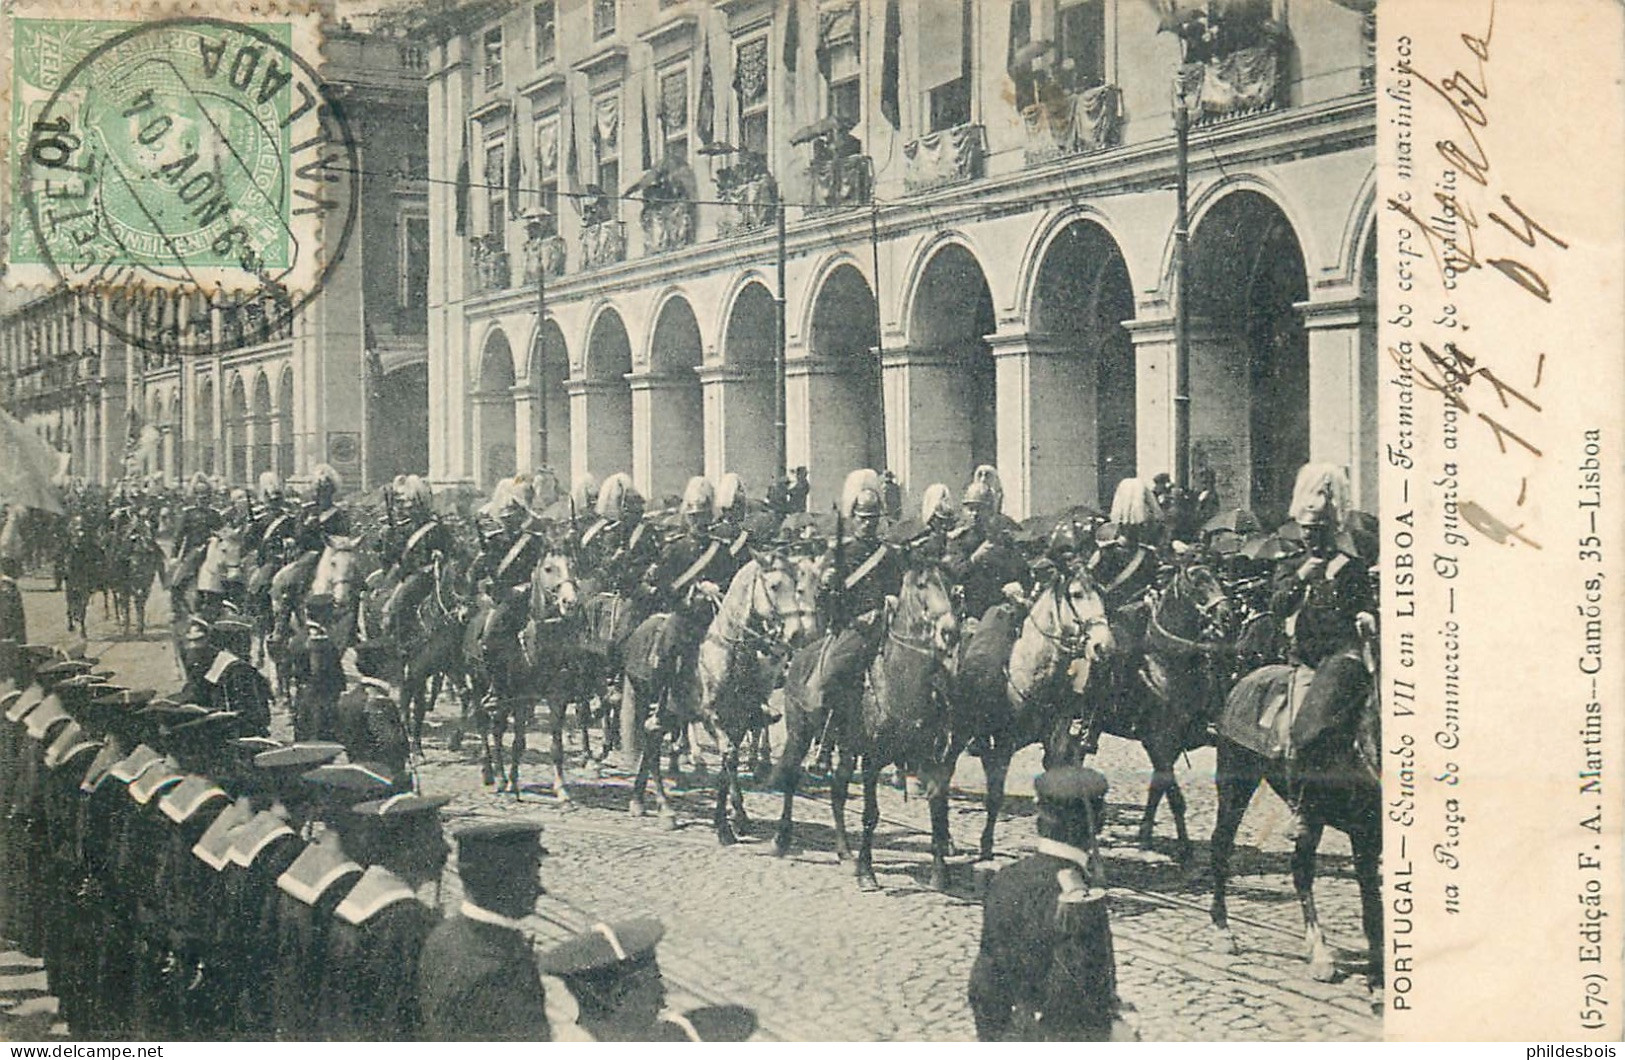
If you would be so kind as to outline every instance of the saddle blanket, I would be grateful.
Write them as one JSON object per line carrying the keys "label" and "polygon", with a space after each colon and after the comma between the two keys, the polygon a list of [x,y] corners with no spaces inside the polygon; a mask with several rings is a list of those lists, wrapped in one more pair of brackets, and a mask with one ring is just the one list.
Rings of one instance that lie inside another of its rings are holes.
{"label": "saddle blanket", "polygon": [[988,609],[968,639],[959,663],[960,679],[977,688],[1002,689],[1011,651],[1025,617],[1023,613],[1011,604],[999,604]]}
{"label": "saddle blanket", "polygon": [[1328,657],[1318,669],[1281,663],[1264,666],[1246,675],[1229,695],[1217,726],[1221,735],[1260,754],[1276,759],[1290,757],[1344,722],[1349,712],[1364,702],[1372,687],[1372,677],[1356,653],[1344,652]]}

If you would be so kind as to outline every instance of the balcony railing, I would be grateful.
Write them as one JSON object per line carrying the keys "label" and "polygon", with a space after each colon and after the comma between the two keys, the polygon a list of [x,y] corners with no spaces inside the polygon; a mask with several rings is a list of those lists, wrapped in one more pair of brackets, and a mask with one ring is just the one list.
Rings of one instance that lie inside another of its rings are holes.
{"label": "balcony railing", "polygon": [[564,238],[555,234],[528,238],[524,247],[524,272],[523,281],[526,286],[534,286],[544,278],[562,278],[566,270],[567,245]]}
{"label": "balcony railing", "polygon": [[1178,75],[1194,126],[1211,125],[1277,109],[1284,101],[1285,40],[1280,40],[1238,49],[1223,56],[1181,66]]}
{"label": "balcony railing", "polygon": [[473,261],[475,288],[481,293],[505,290],[511,285],[510,257],[506,249],[482,239],[473,243]]}
{"label": "balcony railing", "polygon": [[581,268],[589,270],[624,261],[626,256],[625,226],[623,222],[610,220],[583,227],[581,234]]}
{"label": "balcony railing", "polygon": [[871,197],[871,166],[868,156],[855,154],[834,158],[826,157],[813,159],[810,169],[813,211],[839,209],[868,204]]}
{"label": "balcony railing", "polygon": [[763,174],[747,180],[728,180],[723,177],[730,171],[724,170],[719,176],[719,197],[726,205],[718,222],[718,235],[724,239],[761,230],[773,224],[778,195],[776,183],[770,175]]}
{"label": "balcony railing", "polygon": [[1029,165],[1041,164],[1059,157],[1102,150],[1119,145],[1121,132],[1121,92],[1115,85],[1102,85],[1076,93],[1056,92],[1022,109],[1022,115],[1026,138],[1024,156]]}
{"label": "balcony railing", "polygon": [[978,124],[964,124],[910,141],[904,145],[905,168],[905,186],[911,191],[920,191],[979,178],[983,175],[986,155],[985,127]]}
{"label": "balcony railing", "polygon": [[644,232],[646,250],[650,253],[659,253],[690,245],[695,241],[696,223],[696,207],[690,202],[675,201],[671,202],[647,202],[640,212],[640,224]]}

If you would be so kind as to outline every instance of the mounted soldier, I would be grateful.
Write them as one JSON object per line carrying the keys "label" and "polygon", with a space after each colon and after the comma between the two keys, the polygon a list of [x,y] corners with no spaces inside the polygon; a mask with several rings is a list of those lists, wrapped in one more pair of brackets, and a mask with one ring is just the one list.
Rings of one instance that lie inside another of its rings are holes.
{"label": "mounted soldier", "polygon": [[303,505],[297,539],[297,549],[301,552],[315,552],[319,555],[325,548],[328,539],[334,537],[348,537],[351,532],[349,513],[337,503],[337,496],[342,487],[342,482],[336,470],[326,463],[313,468],[312,499]]}
{"label": "mounted soldier", "polygon": [[1012,584],[1024,593],[1030,586],[1031,576],[1027,563],[1010,538],[1010,524],[1002,512],[1004,493],[998,473],[992,465],[980,465],[960,498],[965,521],[950,532],[945,565],[963,593],[967,635],[974,634],[977,625],[991,608],[1006,603],[1014,593]]}
{"label": "mounted soldier", "polygon": [[418,475],[409,475],[402,486],[399,503],[403,542],[394,567],[387,576],[386,584],[393,582],[395,586],[382,610],[382,630],[386,636],[396,633],[401,616],[411,613],[433,589],[435,562],[452,553],[453,544],[450,531],[432,510],[432,491]]}
{"label": "mounted soldier", "polygon": [[650,567],[659,559],[659,543],[651,528],[644,523],[645,500],[626,473],[618,473],[606,479],[600,489],[596,503],[597,519],[583,533],[581,542],[587,569],[596,572],[599,590],[646,597],[645,588]]}
{"label": "mounted soldier", "polygon": [[181,509],[170,555],[176,565],[170,579],[170,587],[178,599],[195,578],[209,538],[222,524],[223,520],[212,504],[212,488],[206,475],[200,472],[191,477],[190,503]]}
{"label": "mounted soldier", "polygon": [[1114,495],[1109,522],[1101,526],[1097,534],[1098,551],[1090,562],[1090,568],[1109,612],[1117,612],[1137,600],[1155,583],[1159,562],[1158,550],[1163,536],[1163,511],[1151,486],[1139,479],[1126,479],[1119,483]]}

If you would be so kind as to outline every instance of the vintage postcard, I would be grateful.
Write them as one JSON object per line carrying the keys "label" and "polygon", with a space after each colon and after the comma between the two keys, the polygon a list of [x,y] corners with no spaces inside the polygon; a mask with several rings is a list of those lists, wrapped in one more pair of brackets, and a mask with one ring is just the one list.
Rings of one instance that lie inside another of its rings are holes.
{"label": "vintage postcard", "polygon": [[1617,1041],[1625,1034],[1620,621],[1625,609],[1625,8],[1608,0],[26,0],[0,17],[0,794],[0,1041],[807,1041]]}

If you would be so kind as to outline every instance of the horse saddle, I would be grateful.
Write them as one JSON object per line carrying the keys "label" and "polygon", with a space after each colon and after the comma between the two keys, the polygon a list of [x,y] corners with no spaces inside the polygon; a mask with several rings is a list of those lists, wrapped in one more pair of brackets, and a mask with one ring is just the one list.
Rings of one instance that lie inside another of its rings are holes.
{"label": "horse saddle", "polygon": [[1357,653],[1343,652],[1325,659],[1318,668],[1286,664],[1270,664],[1245,675],[1228,697],[1218,725],[1220,735],[1271,759],[1288,759],[1329,732],[1340,727],[1352,709],[1362,703],[1371,685],[1370,675]]}

